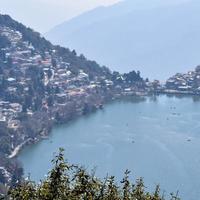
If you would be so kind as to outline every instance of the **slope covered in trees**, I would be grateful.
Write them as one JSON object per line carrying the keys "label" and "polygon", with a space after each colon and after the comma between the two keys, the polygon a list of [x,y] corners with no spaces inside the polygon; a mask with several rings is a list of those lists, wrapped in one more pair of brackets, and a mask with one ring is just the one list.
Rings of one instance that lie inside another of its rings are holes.
{"label": "slope covered in trees", "polygon": [[13,185],[21,179],[23,174],[22,168],[15,158],[20,149],[25,145],[37,142],[48,135],[53,125],[59,123],[66,123],[75,118],[94,111],[100,107],[107,101],[113,98],[129,94],[136,94],[136,92],[145,91],[146,84],[139,72],[133,71],[129,73],[123,74],[116,72],[111,72],[106,66],[101,66],[94,61],[89,60],[83,55],[77,55],[76,51],[53,45],[39,34],[33,30],[14,20],[9,15],[0,15],[0,182],[3,183]]}

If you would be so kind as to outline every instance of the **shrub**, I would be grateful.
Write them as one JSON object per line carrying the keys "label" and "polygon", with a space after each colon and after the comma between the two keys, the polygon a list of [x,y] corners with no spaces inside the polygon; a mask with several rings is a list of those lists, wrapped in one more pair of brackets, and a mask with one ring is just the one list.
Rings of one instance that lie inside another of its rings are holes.
{"label": "shrub", "polygon": [[[48,174],[47,179],[38,184],[38,185],[31,181],[25,181],[9,191],[9,198],[13,200],[165,200],[165,197],[160,194],[160,190],[159,186],[156,186],[155,192],[151,193],[145,191],[145,187],[142,178],[138,179],[134,185],[129,181],[129,177],[130,171],[126,171],[123,179],[119,185],[116,182],[114,176],[106,177],[104,181],[96,177],[94,173],[89,173],[83,168],[75,165],[71,165],[65,161],[64,156],[64,150],[61,148],[58,154],[52,161],[54,167]],[[177,195],[171,194],[171,200],[180,200]]]}

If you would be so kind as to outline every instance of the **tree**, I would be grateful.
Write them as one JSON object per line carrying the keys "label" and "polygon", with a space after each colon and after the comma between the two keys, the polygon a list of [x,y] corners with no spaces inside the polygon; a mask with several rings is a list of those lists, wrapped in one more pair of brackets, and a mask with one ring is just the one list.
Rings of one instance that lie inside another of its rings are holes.
{"label": "tree", "polygon": [[52,65],[54,69],[57,65],[57,63],[55,59],[52,59]]}
{"label": "tree", "polygon": [[34,111],[35,111],[39,110],[42,106],[42,100],[39,96],[35,98],[34,101],[34,106],[33,107]]}
{"label": "tree", "polygon": [[7,37],[2,35],[0,35],[0,49],[5,48],[10,46],[11,44]]}
{"label": "tree", "polygon": [[53,74],[51,69],[50,68],[47,72],[47,75],[49,79],[51,78]]}
{"label": "tree", "polygon": [[[113,176],[105,178],[105,181],[98,179],[93,172],[89,174],[84,168],[74,165],[70,165],[64,158],[64,150],[61,148],[58,154],[52,161],[53,165],[53,169],[49,173],[47,179],[38,184],[38,185],[33,182],[29,181],[25,181],[21,183],[16,187],[9,191],[9,195],[12,200],[165,200],[165,198],[160,195],[160,189],[158,185],[153,193],[146,192],[143,180],[141,178],[137,180],[135,184],[132,184],[129,179],[130,172],[127,170],[123,179],[121,185],[117,185],[115,181],[115,177]],[[171,194],[171,200],[180,200],[177,195]]]}
{"label": "tree", "polygon": [[6,180],[4,172],[1,168],[0,170],[0,182],[3,184],[7,183],[6,182]]}
{"label": "tree", "polygon": [[13,62],[11,57],[8,57],[7,60],[7,65],[10,69],[13,65]]}
{"label": "tree", "polygon": [[53,96],[51,95],[47,98],[47,102],[49,107],[53,106],[54,100]]}
{"label": "tree", "polygon": [[76,56],[77,54],[75,50],[73,50],[72,53],[72,55]]}
{"label": "tree", "polygon": [[6,61],[6,55],[5,50],[4,50],[0,48],[0,59],[2,59],[2,61]]}
{"label": "tree", "polygon": [[27,109],[28,108],[32,106],[32,96],[28,95],[26,95],[24,101],[24,105]]}

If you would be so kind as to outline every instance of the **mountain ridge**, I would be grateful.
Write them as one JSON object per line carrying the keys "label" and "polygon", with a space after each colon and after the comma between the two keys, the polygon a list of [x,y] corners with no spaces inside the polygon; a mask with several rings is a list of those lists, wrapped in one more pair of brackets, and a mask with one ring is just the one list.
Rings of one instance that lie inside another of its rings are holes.
{"label": "mountain ridge", "polygon": [[[69,46],[77,49],[78,52],[84,52],[87,57],[93,58],[100,63],[104,63],[109,66],[114,70],[123,72],[129,70],[133,67],[137,67],[141,71],[143,71],[144,75],[151,78],[165,79],[175,73],[175,68],[181,72],[188,70],[199,63],[198,45],[200,42],[197,37],[194,43],[193,34],[194,32],[197,36],[200,31],[197,25],[199,17],[200,6],[198,1],[192,0],[194,1],[180,1],[176,4],[149,9],[145,10],[145,12],[140,10],[130,12],[113,18],[109,18],[105,20],[100,20],[90,24],[89,22],[85,23],[83,18],[81,28],[71,32],[70,27],[62,28],[57,27],[56,34],[51,32],[45,36],[54,43],[56,43]],[[77,18],[75,19],[81,21],[82,16]],[[155,72],[160,71],[160,76]],[[67,23],[74,23],[73,20]],[[162,73],[158,68],[162,68]],[[125,65],[124,69],[120,68]],[[133,23],[133,27],[129,25]],[[111,9],[110,7],[105,9]],[[64,26],[68,24],[66,24],[61,25]]]}

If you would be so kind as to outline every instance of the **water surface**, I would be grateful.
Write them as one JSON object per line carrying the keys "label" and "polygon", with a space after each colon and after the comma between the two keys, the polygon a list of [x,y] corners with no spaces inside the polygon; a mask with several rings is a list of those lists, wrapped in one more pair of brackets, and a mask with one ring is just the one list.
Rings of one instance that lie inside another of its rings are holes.
{"label": "water surface", "polygon": [[44,178],[44,176],[51,167],[50,162],[54,152],[57,152],[59,147],[65,148],[66,152],[66,156],[70,162],[83,165],[89,170],[96,167],[96,172],[98,176],[103,177],[108,173],[115,176],[120,180],[124,172],[127,168],[131,170],[133,178],[138,177],[144,177],[145,183],[150,191],[156,184],[160,183],[162,189],[165,189],[166,193],[178,190],[183,200],[195,200],[200,199],[200,102],[191,97],[184,97],[180,98],[174,97],[160,96],[156,98],[149,97],[142,101],[135,99],[123,101],[117,101],[110,104],[106,105],[104,109],[74,121],[66,125],[55,127],[51,133],[49,139],[27,147],[20,153],[19,158],[22,162],[24,166],[25,174],[30,173],[32,179],[38,181]]}

